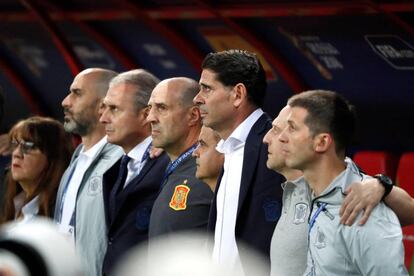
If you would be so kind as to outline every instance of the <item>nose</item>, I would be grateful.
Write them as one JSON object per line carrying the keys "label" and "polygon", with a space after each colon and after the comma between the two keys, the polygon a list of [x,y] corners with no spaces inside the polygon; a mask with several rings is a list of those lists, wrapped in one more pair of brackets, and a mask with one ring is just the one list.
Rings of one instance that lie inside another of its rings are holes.
{"label": "nose", "polygon": [[269,145],[270,139],[271,141],[270,137],[271,133],[270,135],[271,130],[269,130],[266,134],[263,139],[263,143],[267,145]]}
{"label": "nose", "polygon": [[99,119],[99,122],[103,124],[105,124],[109,123],[108,109],[106,105],[104,105],[103,108],[102,113]]}
{"label": "nose", "polygon": [[12,158],[23,158],[23,154],[20,144],[18,145],[13,149],[12,150]]}
{"label": "nose", "polygon": [[61,107],[68,107],[70,104],[70,94],[68,94],[62,101],[61,105],[63,106]]}
{"label": "nose", "polygon": [[156,120],[153,108],[149,108],[147,117],[147,121],[150,123],[152,123],[156,121]]}
{"label": "nose", "polygon": [[199,105],[204,104],[204,100],[201,94],[201,91],[199,91],[197,95],[193,98],[193,102],[195,105]]}
{"label": "nose", "polygon": [[104,112],[106,108],[106,106],[102,101],[99,103],[98,112],[99,116],[101,116]]}
{"label": "nose", "polygon": [[288,141],[287,131],[288,127],[288,126],[284,128],[281,132],[278,138],[280,142],[285,143],[289,142]]}
{"label": "nose", "polygon": [[199,158],[199,145],[197,145],[196,149],[193,151],[192,156],[196,158]]}

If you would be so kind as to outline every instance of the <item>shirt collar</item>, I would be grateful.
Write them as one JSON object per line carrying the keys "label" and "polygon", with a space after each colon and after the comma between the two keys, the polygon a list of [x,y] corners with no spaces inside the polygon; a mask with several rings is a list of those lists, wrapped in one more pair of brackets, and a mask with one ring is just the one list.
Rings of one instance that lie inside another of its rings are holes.
{"label": "shirt collar", "polygon": [[147,138],[140,143],[136,145],[133,149],[128,152],[127,155],[132,159],[141,161],[142,158],[146,150],[152,141],[152,140],[151,136],[148,136]]}
{"label": "shirt collar", "polygon": [[264,113],[262,109],[258,108],[247,117],[231,134],[226,140],[220,140],[216,148],[220,153],[230,153],[235,151],[241,146],[243,146],[247,139],[247,137],[251,129],[256,122],[262,115]]}
{"label": "shirt collar", "polygon": [[107,136],[104,136],[101,140],[91,147],[89,150],[85,151],[84,150],[84,145],[80,154],[88,158],[94,158],[100,151],[103,148],[107,142]]}
{"label": "shirt collar", "polygon": [[26,217],[30,215],[37,215],[38,211],[39,208],[38,203],[39,196],[37,196],[32,199],[32,200],[22,207],[21,211],[25,218]]}
{"label": "shirt collar", "polygon": [[346,167],[329,185],[320,195],[321,196],[326,194],[337,187],[340,187],[344,192],[348,186],[355,181],[354,178],[355,175],[361,175],[361,182],[363,179],[363,177],[359,169],[355,163],[348,157],[346,157],[345,160]]}
{"label": "shirt collar", "polygon": [[282,187],[284,190],[286,186],[289,185],[299,186],[302,185],[306,185],[306,182],[303,176],[300,177],[294,180],[289,181],[289,180],[284,182],[283,184],[282,182]]}

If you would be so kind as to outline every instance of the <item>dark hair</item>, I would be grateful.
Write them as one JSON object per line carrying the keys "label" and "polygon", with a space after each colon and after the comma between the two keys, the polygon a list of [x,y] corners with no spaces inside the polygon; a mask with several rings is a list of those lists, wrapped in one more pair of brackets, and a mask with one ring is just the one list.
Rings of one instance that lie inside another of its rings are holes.
{"label": "dark hair", "polygon": [[[62,124],[58,121],[54,119],[45,117],[34,116],[20,121],[13,126],[9,133],[9,137],[10,141],[18,137],[21,139],[34,142],[36,146],[46,157],[48,162],[47,166],[41,175],[36,189],[31,197],[25,199],[24,204],[30,202],[35,196],[39,195],[39,210],[38,215],[51,216],[55,202],[57,190],[63,173],[67,167],[69,163],[72,151],[72,147],[69,136],[65,131]],[[11,177],[11,170],[6,174],[6,191],[3,212],[0,221],[3,222],[15,219],[15,213],[21,214],[21,210],[15,210],[13,199],[21,190],[20,185]]]}
{"label": "dark hair", "polygon": [[336,92],[320,90],[302,92],[292,97],[288,101],[288,105],[292,107],[301,107],[307,110],[308,114],[305,120],[305,124],[309,127],[310,132],[314,136],[320,133],[325,132],[330,133],[335,141],[337,154],[343,153],[348,145],[350,144],[353,138],[356,126],[356,119],[354,107],[342,96]]}
{"label": "dark hair", "polygon": [[237,50],[233,49],[220,52],[208,54],[203,61],[202,65],[202,69],[207,69],[212,71],[217,74],[217,80],[226,86],[234,86],[239,83],[243,83],[246,88],[249,101],[258,107],[262,107],[263,105],[267,84],[265,72],[261,63],[255,54],[244,50]]}

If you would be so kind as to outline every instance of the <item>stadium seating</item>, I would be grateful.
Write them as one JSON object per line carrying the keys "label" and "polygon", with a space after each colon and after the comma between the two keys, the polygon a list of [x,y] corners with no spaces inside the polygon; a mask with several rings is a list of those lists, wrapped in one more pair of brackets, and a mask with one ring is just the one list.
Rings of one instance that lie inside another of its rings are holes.
{"label": "stadium seating", "polygon": [[[407,152],[402,155],[399,162],[398,167],[396,178],[396,184],[405,190],[414,198],[414,152]],[[408,269],[409,269],[414,251],[414,226],[409,226],[403,227],[404,242],[405,252],[405,262]]]}
{"label": "stadium seating", "polygon": [[395,180],[395,174],[398,161],[396,155],[392,153],[384,151],[360,151],[354,154],[353,160],[365,173],[369,175],[373,175],[381,173],[386,175],[390,177],[391,179]]}

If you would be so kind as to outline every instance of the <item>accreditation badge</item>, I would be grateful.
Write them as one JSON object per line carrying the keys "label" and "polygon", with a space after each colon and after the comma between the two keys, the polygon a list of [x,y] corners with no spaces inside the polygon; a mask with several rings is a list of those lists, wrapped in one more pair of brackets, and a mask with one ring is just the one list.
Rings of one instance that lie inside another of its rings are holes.
{"label": "accreditation badge", "polygon": [[184,210],[186,209],[187,205],[187,199],[190,189],[186,184],[187,184],[187,180],[185,180],[182,185],[177,185],[175,188],[174,193],[169,204],[169,207],[177,211]]}

